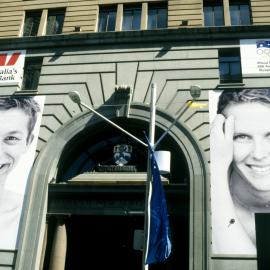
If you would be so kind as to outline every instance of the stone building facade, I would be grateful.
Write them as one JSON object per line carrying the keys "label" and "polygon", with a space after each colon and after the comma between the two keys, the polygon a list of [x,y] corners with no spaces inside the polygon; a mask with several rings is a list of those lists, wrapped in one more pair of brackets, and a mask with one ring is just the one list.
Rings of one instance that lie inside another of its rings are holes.
{"label": "stone building facade", "polygon": [[[1,0],[0,5],[0,52],[24,50],[25,54],[23,84],[0,82],[0,97],[45,96],[45,102],[37,145],[35,161],[28,181],[16,250],[0,250],[0,269],[20,269],[24,270],[41,269],[85,269],[98,261],[101,269],[112,266],[122,269],[141,269],[141,250],[134,250],[134,232],[143,230],[144,202],[147,165],[147,149],[83,107],[72,102],[68,94],[72,91],[79,91],[83,102],[140,139],[145,142],[143,131],[149,130],[151,87],[154,83],[157,87],[156,140],[162,135],[178,115],[183,113],[160,145],[158,149],[171,151],[171,173],[165,176],[165,188],[173,236],[174,251],[167,263],[150,267],[150,269],[175,269],[198,270],[257,269],[257,256],[217,255],[212,253],[211,236],[209,114],[209,92],[227,89],[256,88],[267,88],[270,84],[270,73],[258,74],[230,73],[224,75],[222,58],[232,57],[241,65],[240,40],[270,40],[270,2],[266,0],[234,1],[170,0],[166,1],[112,0]],[[120,144],[132,145],[134,157],[130,164],[136,166],[136,172],[120,172],[100,171],[100,165],[113,165],[113,147]],[[201,95],[196,104],[189,107],[182,113],[181,108],[191,99],[190,88],[195,85],[200,87]],[[119,94],[122,88],[128,89],[128,94]]]}

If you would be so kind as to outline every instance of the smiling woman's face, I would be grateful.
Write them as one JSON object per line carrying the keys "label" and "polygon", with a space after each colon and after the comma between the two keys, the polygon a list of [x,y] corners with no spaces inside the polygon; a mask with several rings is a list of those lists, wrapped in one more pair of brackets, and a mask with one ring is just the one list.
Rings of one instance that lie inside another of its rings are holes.
{"label": "smiling woman's face", "polygon": [[0,111],[0,183],[5,181],[6,178],[9,173],[17,164],[22,154],[26,151],[27,147],[28,128],[27,128],[29,117],[22,110],[18,109],[8,109],[10,110]]}
{"label": "smiling woman's face", "polygon": [[242,173],[246,177],[245,181],[256,190],[261,191],[270,191],[270,106],[259,103],[245,103],[241,104],[232,104],[227,107],[224,112],[225,116],[233,115],[235,120],[234,131],[234,152],[233,163]]}

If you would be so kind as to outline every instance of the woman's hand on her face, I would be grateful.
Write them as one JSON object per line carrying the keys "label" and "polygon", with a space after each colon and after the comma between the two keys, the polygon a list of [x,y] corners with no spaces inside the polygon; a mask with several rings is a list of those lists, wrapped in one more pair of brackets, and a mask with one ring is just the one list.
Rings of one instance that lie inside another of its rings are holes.
{"label": "woman's hand on her face", "polygon": [[222,114],[218,114],[213,121],[210,133],[211,160],[211,163],[218,167],[228,170],[229,167],[233,159],[233,147],[234,125],[234,117],[230,116],[226,119]]}
{"label": "woman's hand on her face", "polygon": [[[230,115],[227,119],[223,115],[218,114],[212,124],[210,135],[211,159],[211,207],[212,229],[212,236],[213,252],[219,254],[245,254],[254,249],[253,245],[241,224],[237,215],[233,200],[230,191],[228,170],[233,158],[233,147],[234,125],[234,117]],[[237,243],[233,239],[240,239]]]}

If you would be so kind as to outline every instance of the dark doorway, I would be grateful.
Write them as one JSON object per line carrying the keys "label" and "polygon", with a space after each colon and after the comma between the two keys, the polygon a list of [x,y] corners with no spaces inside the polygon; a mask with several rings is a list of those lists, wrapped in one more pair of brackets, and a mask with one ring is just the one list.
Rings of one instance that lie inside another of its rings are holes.
{"label": "dark doorway", "polygon": [[[114,269],[121,270],[142,270],[142,251],[133,249],[133,244],[134,230],[143,230],[143,216],[72,216],[67,223],[68,246],[66,264],[65,270],[83,269],[100,270]],[[149,270],[173,270],[177,269],[188,270],[188,238],[188,222],[186,217],[176,216],[170,218],[173,249],[170,258],[163,263],[154,264],[149,267]]]}
{"label": "dark doorway", "polygon": [[133,249],[133,240],[134,230],[139,229],[143,229],[143,217],[117,216],[72,216],[67,224],[68,247],[66,265],[65,270],[83,269],[100,270],[110,269],[125,270],[136,270],[141,269],[142,259],[142,251]]}

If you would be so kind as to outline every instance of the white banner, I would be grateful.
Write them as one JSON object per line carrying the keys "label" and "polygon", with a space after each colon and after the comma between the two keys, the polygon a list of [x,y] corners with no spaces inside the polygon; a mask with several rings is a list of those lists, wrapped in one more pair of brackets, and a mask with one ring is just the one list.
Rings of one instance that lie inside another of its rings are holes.
{"label": "white banner", "polygon": [[259,40],[253,39],[246,39],[244,40],[240,40],[241,60],[242,70],[242,74],[269,74],[270,72],[270,39],[263,39]]}
{"label": "white banner", "polygon": [[35,156],[37,143],[45,97],[39,96],[37,97],[14,97],[0,98],[0,183],[0,249],[5,249],[14,250],[17,245],[17,237],[19,229],[24,197],[27,192],[27,183],[34,160]]}
{"label": "white banner", "polygon": [[212,250],[214,254],[252,255],[256,255],[256,242],[255,213],[270,213],[270,106],[270,89],[227,89],[223,91],[209,91],[209,107],[211,127],[210,133],[211,205],[212,231]]}
{"label": "white banner", "polygon": [[25,57],[25,50],[22,50],[18,51],[0,51],[0,85],[3,84],[10,84],[21,85],[23,76],[23,72]]}
{"label": "white banner", "polygon": [[[256,255],[257,250],[256,243],[255,213],[262,212],[270,213],[270,120],[270,89],[259,89],[227,89],[223,91],[209,91],[209,114],[211,126],[210,135],[211,205],[212,231],[212,253],[220,255]],[[249,39],[240,41],[242,73],[244,75],[259,75],[270,74],[270,39]]]}

